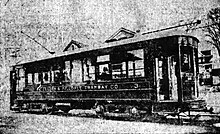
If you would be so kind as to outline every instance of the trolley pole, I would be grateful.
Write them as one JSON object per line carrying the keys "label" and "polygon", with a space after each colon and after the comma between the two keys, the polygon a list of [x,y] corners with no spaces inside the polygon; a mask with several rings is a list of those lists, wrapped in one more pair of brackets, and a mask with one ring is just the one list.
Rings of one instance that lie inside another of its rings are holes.
{"label": "trolley pole", "polygon": [[36,39],[28,35],[22,31],[20,32],[29,38],[42,47],[46,50],[51,54],[55,54],[55,52],[53,51],[48,50],[48,49],[36,40],[34,40]]}

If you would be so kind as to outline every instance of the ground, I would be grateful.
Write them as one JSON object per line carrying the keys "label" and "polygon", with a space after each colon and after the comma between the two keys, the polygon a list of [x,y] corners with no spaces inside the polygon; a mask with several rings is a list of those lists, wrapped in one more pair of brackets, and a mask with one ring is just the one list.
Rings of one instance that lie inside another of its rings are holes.
{"label": "ground", "polygon": [[133,121],[125,121],[109,120],[97,118],[80,117],[70,116],[72,117],[53,115],[44,115],[34,114],[20,113],[7,112],[1,113],[0,120],[1,118],[0,129],[0,133],[7,134],[50,134],[83,133],[202,133],[217,132],[212,128],[198,126],[182,125],[175,125],[160,123],[141,122]]}

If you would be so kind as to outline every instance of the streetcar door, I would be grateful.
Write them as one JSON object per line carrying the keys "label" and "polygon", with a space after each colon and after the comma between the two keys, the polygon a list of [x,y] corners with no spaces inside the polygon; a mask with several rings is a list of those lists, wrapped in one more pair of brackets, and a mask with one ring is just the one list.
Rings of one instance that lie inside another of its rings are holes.
{"label": "streetcar door", "polygon": [[181,53],[180,52],[181,56],[180,55],[181,62],[181,71],[182,87],[183,100],[190,100],[196,97],[197,96],[196,89],[196,71],[195,56],[193,47],[187,46],[182,46],[180,47]]}
{"label": "streetcar door", "polygon": [[174,56],[160,56],[160,57],[155,59],[156,63],[156,76],[157,94],[157,99],[158,101],[171,100],[176,101],[178,100],[177,89],[177,80],[176,73],[175,69],[176,63]]}

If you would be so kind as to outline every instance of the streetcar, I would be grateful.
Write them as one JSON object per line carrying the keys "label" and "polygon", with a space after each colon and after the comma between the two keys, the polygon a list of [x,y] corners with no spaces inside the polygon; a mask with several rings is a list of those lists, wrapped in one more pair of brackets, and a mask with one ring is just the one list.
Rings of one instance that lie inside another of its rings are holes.
{"label": "streetcar", "polygon": [[60,110],[67,112],[72,109],[89,109],[102,106],[104,112],[113,112],[117,111],[123,113],[131,111],[135,108],[136,110],[145,111],[148,113],[163,111],[172,111],[190,109],[191,104],[196,101],[199,95],[198,84],[198,46],[199,40],[195,37],[176,30],[170,30],[146,34],[134,34],[123,37],[113,37],[96,47],[87,47],[81,48],[48,58],[20,63],[15,65],[11,66],[10,77],[11,88],[10,89],[10,104],[12,110],[21,111],[37,111],[48,112],[56,110]]}

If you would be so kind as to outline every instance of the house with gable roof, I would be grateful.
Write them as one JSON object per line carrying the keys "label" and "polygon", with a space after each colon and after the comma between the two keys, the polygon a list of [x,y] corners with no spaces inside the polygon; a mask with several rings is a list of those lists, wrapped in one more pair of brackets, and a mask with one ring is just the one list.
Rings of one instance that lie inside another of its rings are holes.
{"label": "house with gable roof", "polygon": [[69,51],[73,51],[73,50],[85,47],[89,46],[75,40],[71,40],[69,44],[64,48],[63,52]]}
{"label": "house with gable roof", "polygon": [[120,40],[134,37],[136,33],[136,32],[129,30],[125,28],[122,27],[118,30],[111,36],[105,41],[106,43]]}

